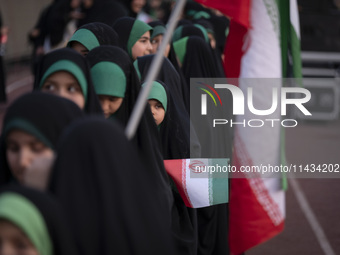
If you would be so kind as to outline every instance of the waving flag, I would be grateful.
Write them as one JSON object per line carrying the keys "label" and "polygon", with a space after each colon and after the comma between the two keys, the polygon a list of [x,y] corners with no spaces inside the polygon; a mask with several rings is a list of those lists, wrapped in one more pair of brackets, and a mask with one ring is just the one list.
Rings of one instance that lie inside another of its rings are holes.
{"label": "waving flag", "polygon": [[[246,95],[247,88],[251,86],[257,94],[253,100],[258,109],[268,109],[268,97],[270,102],[273,87],[279,89],[281,85],[280,78],[289,76],[288,67],[292,66],[292,76],[301,77],[301,63],[299,49],[299,27],[296,0],[202,0],[195,0],[207,6],[218,9],[231,18],[228,38],[226,39],[224,68],[227,76],[231,78],[241,78],[238,85]],[[230,211],[230,232],[229,237],[230,249],[233,254],[239,254],[273,237],[283,230],[285,214],[285,196],[280,178],[263,178],[255,174],[244,174],[244,178],[232,178],[229,203]],[[281,161],[280,155],[282,150],[280,140],[281,131],[280,126],[273,128],[264,127],[258,128],[240,127],[236,126],[235,131],[233,160],[232,164],[238,168],[242,166],[256,166],[262,164],[280,165]],[[274,78],[270,86],[256,82],[256,78]],[[236,122],[240,122],[242,118],[246,120],[252,118],[247,112],[243,117],[236,116]],[[280,113],[274,112],[272,118],[281,118]],[[256,117],[261,120],[261,115]]]}
{"label": "waving flag", "polygon": [[184,159],[164,160],[164,165],[167,172],[173,179],[180,194],[187,207],[195,208],[199,208],[228,202],[228,174],[227,169],[229,164],[229,159],[206,159],[199,158],[195,159]]}

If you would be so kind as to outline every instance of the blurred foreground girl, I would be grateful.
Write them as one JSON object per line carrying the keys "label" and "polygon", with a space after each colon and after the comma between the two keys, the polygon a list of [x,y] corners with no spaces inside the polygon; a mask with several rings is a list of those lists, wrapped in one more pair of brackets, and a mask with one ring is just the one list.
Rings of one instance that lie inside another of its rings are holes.
{"label": "blurred foreground girl", "polygon": [[167,185],[160,185],[162,180],[158,173],[155,173],[156,169],[147,168],[140,159],[135,145],[127,140],[121,127],[116,121],[109,121],[92,116],[74,123],[64,132],[58,151],[58,157],[52,171],[49,189],[67,210],[68,219],[73,233],[76,237],[78,246],[82,255],[88,255],[99,254],[103,255],[120,254],[175,254],[170,236],[170,210],[165,202],[168,198],[166,194]]}
{"label": "blurred foreground girl", "polygon": [[38,165],[34,165],[42,161],[46,163],[53,161],[56,148],[59,137],[64,128],[71,123],[74,119],[83,117],[84,114],[79,107],[69,100],[57,96],[39,92],[33,92],[22,96],[12,103],[8,109],[4,118],[3,127],[0,142],[0,185],[11,182],[16,182],[23,184],[31,183],[32,181],[40,187],[40,179],[45,179],[49,176],[47,170],[43,169],[38,175],[34,174],[33,169]]}
{"label": "blurred foreground girl", "polygon": [[51,196],[35,190],[20,186],[10,185],[0,190],[0,254],[5,255],[16,255],[20,254],[25,255],[75,255],[79,254],[76,249],[75,241],[72,236],[63,211],[60,206]]}

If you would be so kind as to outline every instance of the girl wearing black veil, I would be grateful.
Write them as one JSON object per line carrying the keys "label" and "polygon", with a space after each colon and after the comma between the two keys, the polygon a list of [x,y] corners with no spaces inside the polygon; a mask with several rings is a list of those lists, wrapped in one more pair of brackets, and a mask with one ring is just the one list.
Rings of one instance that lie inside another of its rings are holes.
{"label": "girl wearing black veil", "polygon": [[[116,120],[125,127],[127,124],[137,99],[141,86],[136,72],[126,52],[117,47],[111,46],[101,46],[90,51],[87,57],[91,67],[91,72],[97,93],[101,95],[109,95],[122,98],[121,103],[117,111],[112,116],[106,115],[111,120]],[[143,114],[135,135],[133,139],[139,150],[142,159],[144,163],[151,172],[159,176],[162,181],[154,184],[162,187],[170,184],[164,168],[162,156],[160,150],[160,143],[156,127],[150,109],[146,107]],[[170,202],[172,198],[170,190],[167,189],[162,192],[167,193]],[[122,94],[109,94],[112,92]]]}
{"label": "girl wearing black veil", "polygon": [[[91,78],[88,64],[85,58],[73,49],[63,48],[64,49],[55,50],[44,56],[39,65],[35,78],[34,89],[43,91],[43,92],[55,94],[69,99],[73,101],[88,114],[103,114],[97,97],[94,90]],[[60,74],[62,75],[62,79],[60,78]]]}
{"label": "girl wearing black veil", "polygon": [[[165,159],[180,159],[192,157],[200,157],[201,153],[200,143],[199,142],[194,129],[191,123],[189,113],[186,109],[185,105],[180,95],[178,86],[180,83],[180,79],[178,74],[168,59],[164,58],[156,79],[162,83],[166,89],[169,100],[168,99],[170,110],[167,114],[169,117],[169,121],[173,124],[165,125],[167,130],[161,137],[162,141],[163,155]],[[146,55],[148,56],[139,57],[134,63],[135,68],[142,82],[145,82],[145,79],[155,55]],[[178,146],[178,142],[183,145],[182,149],[177,150],[167,145],[172,143],[177,144],[174,147]],[[177,134],[181,132],[181,136]],[[172,139],[176,137],[179,139]]]}
{"label": "girl wearing black veil", "polygon": [[50,180],[49,189],[67,210],[67,216],[81,254],[86,255],[99,254],[103,255],[120,254],[175,254],[170,237],[170,209],[165,202],[166,198],[164,190],[168,189],[167,185],[163,186],[159,185],[162,181],[154,169],[147,168],[140,159],[135,146],[127,140],[120,125],[114,121],[109,121],[92,116],[72,124],[65,132],[61,140],[56,161]]}
{"label": "girl wearing black veil", "polygon": [[138,14],[142,11],[143,8],[146,3],[146,0],[119,0],[119,2],[123,4],[126,8],[128,11],[128,16],[133,18],[137,18]]}
{"label": "girl wearing black veil", "polygon": [[[172,92],[179,102],[181,106],[180,107],[184,106],[186,112],[185,101],[186,99],[183,94],[183,84],[180,76],[172,64],[168,59],[164,57],[161,67],[156,78],[157,80],[161,80],[171,88]],[[152,55],[147,55],[142,57],[138,57],[134,62],[135,68],[142,82],[145,79],[155,55],[151,54]]]}
{"label": "girl wearing black veil", "polygon": [[[76,247],[74,238],[70,233],[69,225],[68,225],[63,211],[60,205],[49,195],[26,187],[13,185],[7,186],[0,190],[0,253],[5,255],[5,246],[8,253],[10,248],[12,252],[7,254],[19,254],[30,251],[29,254],[50,255],[75,255],[79,254]],[[14,243],[13,239],[5,239],[10,232],[12,238],[15,236]]]}
{"label": "girl wearing black veil", "polygon": [[85,24],[91,23],[94,22],[99,22],[104,23],[110,26],[112,26],[116,20],[122,17],[128,16],[128,11],[125,6],[121,3],[115,0],[94,0],[94,2],[91,8],[90,12],[86,13],[86,14],[85,18],[81,20],[78,24],[79,28]]}
{"label": "girl wearing black veil", "polygon": [[122,17],[116,21],[113,25],[114,30],[118,33],[119,37],[119,46],[127,52],[132,60],[135,60],[137,57],[146,55],[151,54],[152,47],[150,41],[150,35],[152,31],[152,27],[151,27],[142,21],[129,17]]}
{"label": "girl wearing black veil", "polygon": [[217,50],[212,48],[211,46],[211,42],[209,37],[207,29],[203,26],[199,24],[189,24],[191,25],[186,25],[180,26],[176,29],[174,33],[173,40],[174,42],[186,37],[192,36],[196,36],[202,38],[208,45],[208,47],[211,53],[210,53],[214,59],[213,63],[214,67],[216,70],[216,76],[214,77],[224,78],[225,76],[223,68],[221,55]]}
{"label": "girl wearing black veil", "polygon": [[67,45],[77,51],[84,56],[86,56],[90,50],[98,46],[103,45],[107,45],[118,46],[118,34],[109,26],[103,23],[97,22],[86,24],[79,28],[73,35],[70,39]]}
{"label": "girl wearing black veil", "polygon": [[[228,204],[221,204],[197,209],[198,222],[199,248],[198,247],[199,254],[228,254],[229,250],[228,244],[226,240],[228,240]],[[190,83],[190,78],[212,78],[219,76],[214,64],[214,59],[211,55],[211,51],[209,45],[202,38],[195,36],[189,36],[181,39],[174,43],[175,50],[182,66],[183,72],[189,85]],[[201,116],[200,112],[191,111],[191,118],[193,121],[194,127],[201,145],[201,158],[231,158],[232,152],[232,129],[212,129],[211,120]],[[232,119],[231,110],[231,106],[228,110],[226,118]],[[200,106],[195,105],[193,109],[200,109]],[[231,96],[228,102],[231,103]],[[209,114],[208,118],[211,118]]]}
{"label": "girl wearing black veil", "polygon": [[[163,157],[165,160],[170,159],[185,159],[190,158],[190,150],[195,157],[200,157],[200,147],[193,133],[188,113],[185,108],[183,102],[177,93],[176,86],[176,82],[179,82],[179,77],[175,70],[168,60],[165,59],[158,75],[158,79],[153,86],[148,99],[155,99],[161,102],[167,102],[164,120],[159,126],[159,132],[161,140]],[[172,208],[172,225],[173,237],[179,254],[197,254],[197,220],[196,209],[186,207],[174,183],[172,181],[172,191],[175,202]],[[134,64],[140,75],[142,81],[144,81],[152,61],[154,55],[148,55],[137,59]],[[191,137],[194,142],[189,141]],[[165,101],[163,93],[166,97]],[[173,79],[177,76],[177,79]],[[159,89],[163,87],[163,90]]]}
{"label": "girl wearing black veil", "polygon": [[44,16],[44,22],[42,31],[44,39],[44,52],[45,54],[54,49],[65,47],[69,39],[77,28],[77,21],[85,16],[81,12],[80,8],[81,6],[81,0],[59,0],[53,2],[48,9],[46,14]]}
{"label": "girl wearing black veil", "polygon": [[[0,185],[14,181],[24,184],[26,180],[24,177],[28,169],[32,167],[34,160],[38,159],[53,157],[59,137],[63,129],[75,119],[83,117],[84,114],[79,107],[69,100],[45,93],[37,92],[33,92],[22,96],[12,103],[5,114],[2,133],[0,139]],[[33,142],[29,144],[30,152],[29,156],[13,157],[23,150],[25,144],[21,138],[21,136],[14,135],[20,131],[32,137],[28,140]]]}
{"label": "girl wearing black veil", "polygon": [[[171,63],[177,72],[179,76],[180,80],[180,82],[174,83],[181,88],[179,90],[179,95],[183,98],[185,106],[188,112],[189,112],[190,108],[189,107],[190,104],[188,100],[189,96],[189,88],[186,82],[185,78],[179,65],[178,62],[172,43],[170,43],[169,51],[167,52],[166,50],[165,55]],[[151,43],[153,48],[152,53],[155,54],[159,47],[164,35],[166,31],[166,28],[164,24],[160,21],[153,21],[148,23],[153,29],[152,33],[151,34]],[[155,50],[154,48],[156,48],[156,52]]]}

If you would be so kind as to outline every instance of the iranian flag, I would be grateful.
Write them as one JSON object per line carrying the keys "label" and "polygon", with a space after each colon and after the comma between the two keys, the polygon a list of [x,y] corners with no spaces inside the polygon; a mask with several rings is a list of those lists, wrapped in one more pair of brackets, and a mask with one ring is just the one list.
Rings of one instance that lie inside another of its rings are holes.
{"label": "iranian flag", "polygon": [[[255,109],[270,109],[273,101],[273,91],[280,91],[281,83],[280,78],[287,76],[289,67],[293,66],[293,75],[299,77],[301,73],[301,63],[299,53],[299,27],[296,0],[195,0],[207,6],[218,9],[231,18],[228,37],[226,43],[224,68],[228,78],[239,78],[238,85],[245,95],[248,95],[248,88],[252,87],[252,103]],[[285,196],[282,178],[263,178],[261,174],[251,173],[245,173],[240,176],[244,178],[232,178],[229,203],[230,213],[229,243],[231,252],[235,254],[239,254],[270,239],[281,232],[284,228],[285,210]],[[255,116],[247,110],[244,115],[237,115],[234,121],[241,124],[235,124],[234,147],[232,164],[239,169],[243,166],[281,166],[284,151],[281,142],[281,125],[271,125],[267,124],[256,128],[243,124],[255,118],[261,121],[268,119],[281,119],[280,113],[277,109],[269,116]]]}
{"label": "iranian flag", "polygon": [[228,202],[228,173],[229,159],[210,159],[198,158],[196,159],[184,159],[164,160],[164,165],[167,172],[171,177],[173,179],[180,194],[187,207],[195,208],[199,208]]}

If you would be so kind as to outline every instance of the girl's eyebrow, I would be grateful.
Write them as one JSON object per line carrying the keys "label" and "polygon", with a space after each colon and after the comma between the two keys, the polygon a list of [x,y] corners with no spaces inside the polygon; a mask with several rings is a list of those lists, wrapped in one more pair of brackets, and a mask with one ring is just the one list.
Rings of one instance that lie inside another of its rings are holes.
{"label": "girl's eyebrow", "polygon": [[150,40],[150,37],[142,36],[144,37],[140,37],[139,39],[143,39]]}

